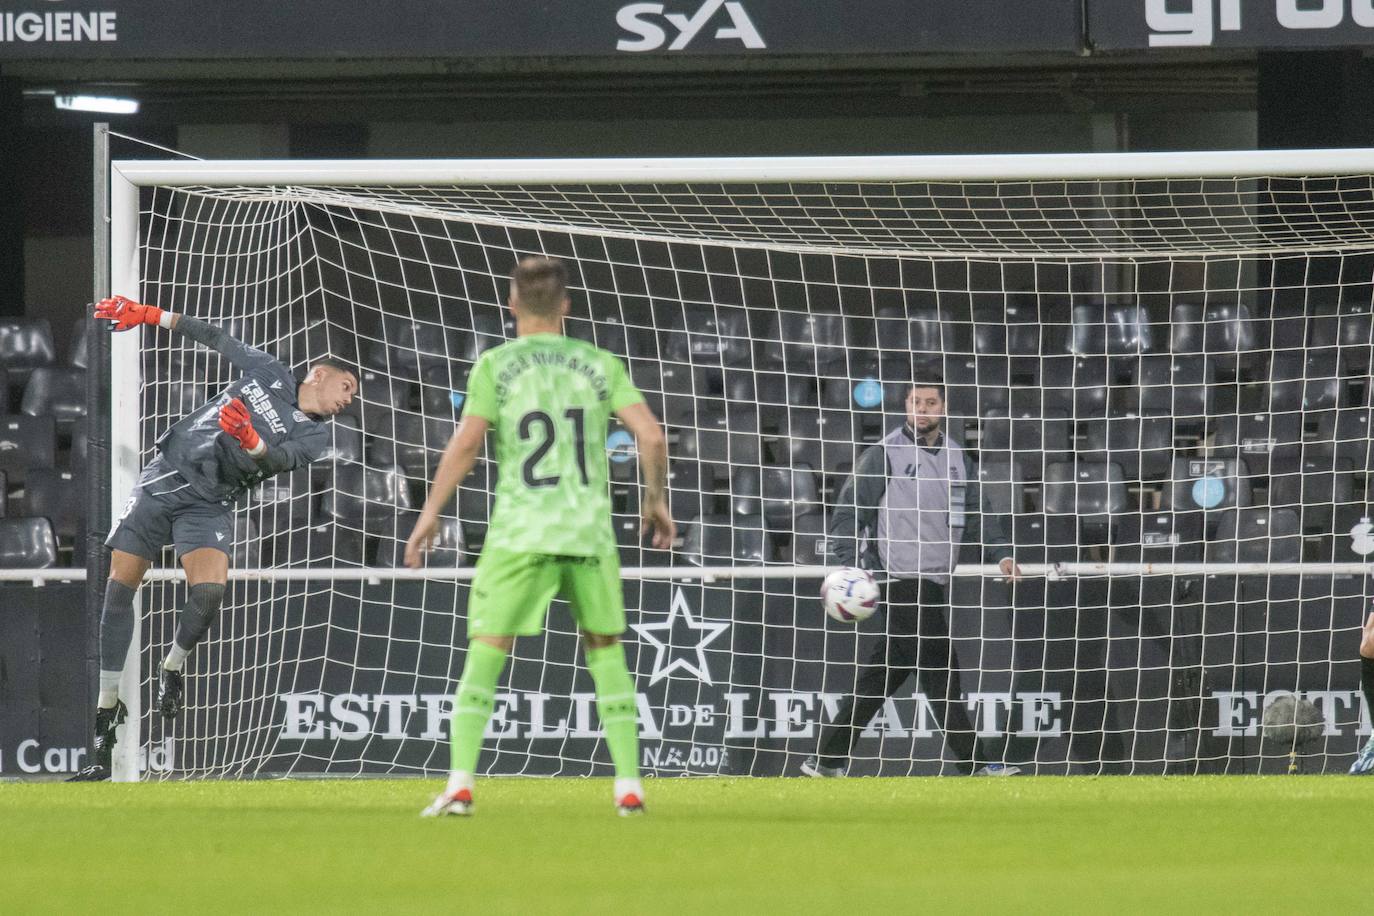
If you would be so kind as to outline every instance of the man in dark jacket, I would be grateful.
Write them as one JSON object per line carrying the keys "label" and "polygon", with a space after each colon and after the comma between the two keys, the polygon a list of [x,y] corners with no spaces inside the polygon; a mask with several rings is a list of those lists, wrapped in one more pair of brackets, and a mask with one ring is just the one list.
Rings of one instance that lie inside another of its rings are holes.
{"label": "man in dark jacket", "polygon": [[[943,379],[937,376],[914,383],[908,393],[906,422],[861,454],[830,518],[827,535],[839,564],[868,568],[883,585],[886,631],[866,665],[860,668],[853,697],[846,697],[833,721],[822,731],[818,756],[803,762],[802,772],[814,776],[842,776],[857,736],[911,673],[930,703],[961,772],[971,774],[982,756],[962,695],[957,662],[950,639],[948,589],[964,539],[982,544],[987,563],[999,563],[1003,574],[1013,579],[1020,575],[999,516],[984,513],[976,474],[962,447],[944,435],[945,395]],[[989,775],[1013,775],[1018,769],[992,762],[977,772]]]}

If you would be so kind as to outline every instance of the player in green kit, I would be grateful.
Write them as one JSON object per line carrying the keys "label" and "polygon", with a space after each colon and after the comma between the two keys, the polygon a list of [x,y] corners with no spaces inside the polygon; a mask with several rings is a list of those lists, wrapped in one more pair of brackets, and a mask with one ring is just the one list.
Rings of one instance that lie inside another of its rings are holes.
{"label": "player in green kit", "polygon": [[540,634],[551,599],[567,598],[583,638],[587,666],[594,680],[598,712],[615,769],[614,799],[620,815],[642,813],[644,793],[639,778],[635,687],[619,639],[626,626],[617,548],[611,524],[605,444],[609,417],[615,414],[636,439],[645,490],[641,501],[643,528],[655,547],[668,549],[675,534],[666,494],[667,450],[662,428],[616,356],[562,334],[562,321],[569,308],[566,267],[554,259],[535,257],[523,259],[513,273],[509,305],[516,319],[517,339],[484,353],[473,368],[461,420],[437,468],[430,493],[406,547],[405,564],[418,569],[438,530],[439,513],[471,468],[490,429],[500,470],[494,507],[468,604],[469,648],[453,705],[450,777],[446,788],[422,814],[428,816],[471,814],[473,803],[473,775],[494,701],[495,688],[516,636]]}

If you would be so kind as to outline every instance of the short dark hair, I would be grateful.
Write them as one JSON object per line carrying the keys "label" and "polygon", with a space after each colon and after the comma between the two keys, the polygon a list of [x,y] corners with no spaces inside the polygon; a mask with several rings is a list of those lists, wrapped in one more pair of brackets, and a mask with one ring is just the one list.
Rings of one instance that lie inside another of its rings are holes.
{"label": "short dark hair", "polygon": [[920,373],[918,378],[912,382],[909,391],[918,388],[933,388],[939,390],[941,400],[946,400],[946,391],[943,373],[937,370],[928,370]]}
{"label": "short dark hair", "polygon": [[535,317],[549,318],[558,314],[559,308],[567,294],[568,274],[566,266],[559,260],[546,257],[532,256],[522,259],[511,274],[512,290],[524,311]]}
{"label": "short dark hair", "polygon": [[351,374],[356,381],[360,381],[360,375],[356,368],[348,362],[329,355],[313,359],[309,364],[309,370],[322,367]]}

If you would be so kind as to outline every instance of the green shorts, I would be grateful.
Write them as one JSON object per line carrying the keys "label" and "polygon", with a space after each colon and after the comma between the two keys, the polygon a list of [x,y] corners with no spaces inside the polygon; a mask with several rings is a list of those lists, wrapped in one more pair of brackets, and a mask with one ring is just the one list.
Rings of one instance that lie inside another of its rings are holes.
{"label": "green shorts", "polygon": [[526,553],[498,550],[483,550],[477,563],[468,606],[468,636],[514,636],[537,635],[542,631],[549,604],[556,597],[562,597],[570,603],[573,616],[580,630],[599,635],[618,635],[624,632],[626,624],[618,554],[611,553],[598,557],[587,557]]}

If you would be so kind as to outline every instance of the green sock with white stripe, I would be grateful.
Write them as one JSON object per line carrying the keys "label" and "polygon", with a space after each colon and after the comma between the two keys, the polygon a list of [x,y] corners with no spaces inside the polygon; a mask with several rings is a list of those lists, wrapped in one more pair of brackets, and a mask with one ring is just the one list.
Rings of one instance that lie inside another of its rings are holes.
{"label": "green sock with white stripe", "polygon": [[586,663],[595,684],[598,712],[614,766],[617,779],[633,779],[639,776],[637,714],[634,683],[627,669],[623,647],[619,642],[613,645],[586,651]]}
{"label": "green sock with white stripe", "polygon": [[486,643],[474,640],[470,642],[464,668],[454,699],[451,733],[451,771],[469,774],[474,772],[481,748],[485,729],[493,711],[495,687],[506,662],[507,652]]}

